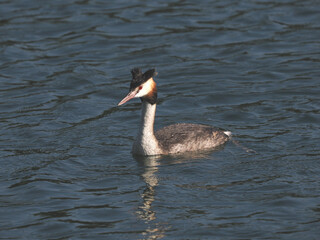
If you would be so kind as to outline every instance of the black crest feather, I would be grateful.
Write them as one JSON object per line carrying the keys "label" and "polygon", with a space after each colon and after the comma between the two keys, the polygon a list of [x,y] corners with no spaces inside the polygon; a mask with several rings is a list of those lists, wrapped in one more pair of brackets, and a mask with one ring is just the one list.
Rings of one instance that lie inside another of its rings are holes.
{"label": "black crest feather", "polygon": [[130,86],[130,90],[132,90],[134,89],[151,78],[152,77],[156,76],[156,72],[155,69],[151,69],[142,74],[142,72],[140,68],[133,68],[131,71],[132,76],[132,80]]}

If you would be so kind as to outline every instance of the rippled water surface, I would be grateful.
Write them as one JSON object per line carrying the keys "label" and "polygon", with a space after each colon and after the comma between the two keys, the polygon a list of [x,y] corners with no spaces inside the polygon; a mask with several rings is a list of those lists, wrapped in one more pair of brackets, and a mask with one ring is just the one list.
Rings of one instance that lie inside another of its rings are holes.
{"label": "rippled water surface", "polygon": [[[0,239],[320,239],[320,153],[319,149],[320,137],[320,18],[319,1],[261,1],[173,1],[31,1],[0,1]],[[249,153],[231,142],[216,151],[158,158],[135,158],[129,153],[138,127],[140,112],[140,100],[134,100],[118,108],[117,103],[127,94],[131,78],[130,69],[137,66],[145,69],[156,67],[159,99],[156,128],[177,122],[191,122],[209,124],[232,131],[235,140],[257,152]]]}

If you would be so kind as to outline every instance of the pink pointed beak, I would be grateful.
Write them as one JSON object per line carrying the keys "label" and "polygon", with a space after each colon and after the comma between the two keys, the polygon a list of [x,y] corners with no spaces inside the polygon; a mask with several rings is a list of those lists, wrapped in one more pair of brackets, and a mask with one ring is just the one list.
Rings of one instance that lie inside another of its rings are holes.
{"label": "pink pointed beak", "polygon": [[128,93],[128,95],[119,102],[118,105],[119,106],[125,103],[131,99],[134,98],[137,93],[137,91],[132,91]]}

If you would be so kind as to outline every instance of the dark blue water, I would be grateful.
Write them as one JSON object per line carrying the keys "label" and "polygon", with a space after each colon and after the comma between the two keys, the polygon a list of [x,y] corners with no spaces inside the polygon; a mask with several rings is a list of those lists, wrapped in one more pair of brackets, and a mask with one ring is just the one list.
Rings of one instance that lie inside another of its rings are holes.
{"label": "dark blue water", "polygon": [[[320,231],[320,117],[320,18],[319,1],[141,1],[35,1],[0,1],[0,239],[291,239],[319,239]],[[251,154],[230,142],[218,151],[159,158],[135,158],[129,153],[138,127],[140,111],[140,100],[133,100],[120,108],[115,105],[127,94],[131,77],[130,69],[137,66],[146,69],[156,67],[159,98],[156,128],[178,122],[205,123],[232,131],[235,140],[257,152]]]}

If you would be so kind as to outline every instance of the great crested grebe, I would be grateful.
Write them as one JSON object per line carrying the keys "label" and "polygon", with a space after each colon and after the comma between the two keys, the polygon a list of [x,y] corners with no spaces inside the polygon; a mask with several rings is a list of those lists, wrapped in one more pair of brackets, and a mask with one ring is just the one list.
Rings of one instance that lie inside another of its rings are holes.
{"label": "great crested grebe", "polygon": [[157,93],[156,84],[153,78],[156,74],[155,69],[151,69],[142,74],[141,68],[135,68],[131,70],[132,78],[128,95],[119,102],[118,106],[123,104],[133,98],[140,98],[142,102],[142,115],[141,122],[137,137],[133,145],[132,153],[135,154],[147,156],[152,155],[160,155],[175,154],[189,151],[193,151],[211,149],[223,144],[231,138],[231,132],[222,130],[208,125],[196,124],[180,123],[167,126],[159,130],[154,133],[154,122],[156,109]]}

